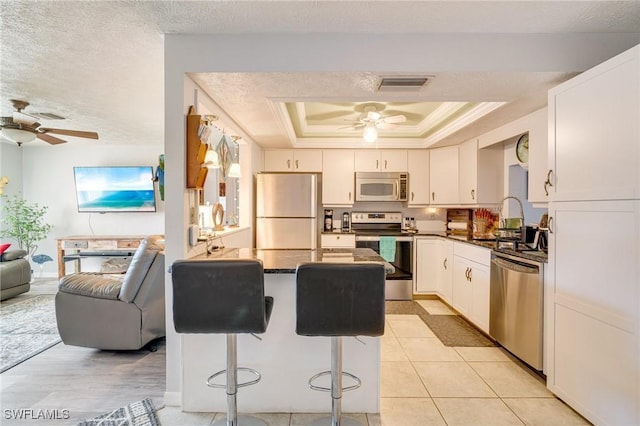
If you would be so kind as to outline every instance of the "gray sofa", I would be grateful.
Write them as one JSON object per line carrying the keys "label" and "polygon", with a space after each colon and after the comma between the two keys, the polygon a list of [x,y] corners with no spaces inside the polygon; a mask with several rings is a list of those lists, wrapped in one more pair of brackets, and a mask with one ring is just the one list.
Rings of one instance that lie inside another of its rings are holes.
{"label": "gray sofa", "polygon": [[0,256],[0,300],[4,300],[22,293],[29,291],[31,278],[31,267],[29,262],[25,258],[27,254],[26,250],[18,249],[13,250],[8,250]]}
{"label": "gray sofa", "polygon": [[98,273],[77,273],[65,276],[60,281],[55,301],[57,325],[62,341],[68,345],[78,346],[109,350],[138,350],[154,339],[165,336],[164,257],[163,248],[151,237],[147,237],[139,246],[125,275],[105,275]]}

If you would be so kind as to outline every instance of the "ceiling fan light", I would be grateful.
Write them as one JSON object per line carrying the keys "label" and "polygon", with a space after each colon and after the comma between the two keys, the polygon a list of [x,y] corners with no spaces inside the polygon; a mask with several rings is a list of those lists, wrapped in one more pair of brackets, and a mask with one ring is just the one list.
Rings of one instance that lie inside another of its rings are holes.
{"label": "ceiling fan light", "polygon": [[364,141],[368,143],[372,143],[376,141],[378,136],[378,133],[376,127],[374,123],[367,123],[367,124],[364,129],[363,133],[363,137]]}
{"label": "ceiling fan light", "polygon": [[33,141],[36,137],[36,134],[26,130],[5,127],[1,129],[1,135],[6,138],[16,143],[20,144]]}

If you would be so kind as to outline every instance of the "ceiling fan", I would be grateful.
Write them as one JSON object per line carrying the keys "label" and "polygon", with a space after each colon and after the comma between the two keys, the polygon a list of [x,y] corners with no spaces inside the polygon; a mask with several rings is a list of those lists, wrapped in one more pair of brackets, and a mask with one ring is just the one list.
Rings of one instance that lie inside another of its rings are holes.
{"label": "ceiling fan", "polygon": [[361,115],[351,126],[345,127],[351,129],[364,129],[363,133],[363,137],[366,142],[373,142],[377,139],[378,133],[378,129],[386,130],[398,127],[398,124],[406,121],[406,116],[401,114],[390,116],[383,116],[378,110],[377,106],[374,104],[367,104],[363,106]]}
{"label": "ceiling fan", "polygon": [[49,133],[55,134],[85,138],[94,139],[98,140],[98,134],[94,132],[52,128],[43,128],[38,121],[38,117],[22,112],[30,103],[20,100],[11,100],[13,106],[16,110],[11,117],[0,117],[0,135],[20,146],[24,143],[33,141],[36,137],[52,145],[66,143],[66,140],[53,136]]}

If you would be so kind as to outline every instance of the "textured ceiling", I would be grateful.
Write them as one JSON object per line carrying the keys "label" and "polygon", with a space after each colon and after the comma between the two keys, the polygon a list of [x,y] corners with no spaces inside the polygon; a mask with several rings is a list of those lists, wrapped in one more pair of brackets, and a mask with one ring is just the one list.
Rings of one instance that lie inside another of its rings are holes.
{"label": "textured ceiling", "polygon": [[[157,144],[163,140],[163,34],[328,33],[640,33],[640,1],[334,1],[316,0],[288,1],[223,1],[0,1],[0,116],[11,115],[10,98],[24,99],[32,104],[25,112],[50,112],[66,117],[64,121],[42,122],[43,126],[96,131],[100,134],[100,142],[68,137],[69,143],[102,144]],[[340,75],[315,73],[294,76],[297,84],[283,84],[282,76],[255,73],[250,75],[222,74],[196,76],[212,96],[247,133],[266,146],[279,146],[288,144],[286,130],[270,103],[275,99],[293,102],[302,99],[332,101],[402,101],[402,96],[387,100],[384,95],[361,92],[369,87],[361,84],[377,76],[358,73]],[[545,104],[547,88],[567,78],[567,73],[440,74],[429,86],[428,96],[410,101],[505,101],[510,103],[478,121],[476,129],[488,128],[507,117],[515,118]]]}

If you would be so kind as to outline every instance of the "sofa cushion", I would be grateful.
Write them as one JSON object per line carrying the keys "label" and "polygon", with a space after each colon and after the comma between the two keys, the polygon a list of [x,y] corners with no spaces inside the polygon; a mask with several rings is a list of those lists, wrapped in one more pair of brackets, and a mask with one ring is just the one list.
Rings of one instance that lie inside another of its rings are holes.
{"label": "sofa cushion", "polygon": [[9,250],[4,252],[0,257],[0,261],[5,262],[12,261],[18,259],[23,258],[27,255],[27,251],[23,249],[17,249],[13,250]]}
{"label": "sofa cushion", "polygon": [[118,296],[120,292],[122,284],[120,280],[94,273],[75,273],[63,277],[58,286],[60,292],[80,295],[90,297],[105,299],[118,300]]}
{"label": "sofa cushion", "polygon": [[119,297],[121,301],[132,302],[135,298],[145,277],[148,272],[149,268],[159,251],[164,249],[157,236],[151,236],[142,240],[133,257],[125,275]]}
{"label": "sofa cushion", "polygon": [[5,251],[9,250],[8,249],[11,245],[11,243],[3,243],[5,244],[0,244],[0,255],[2,255]]}

